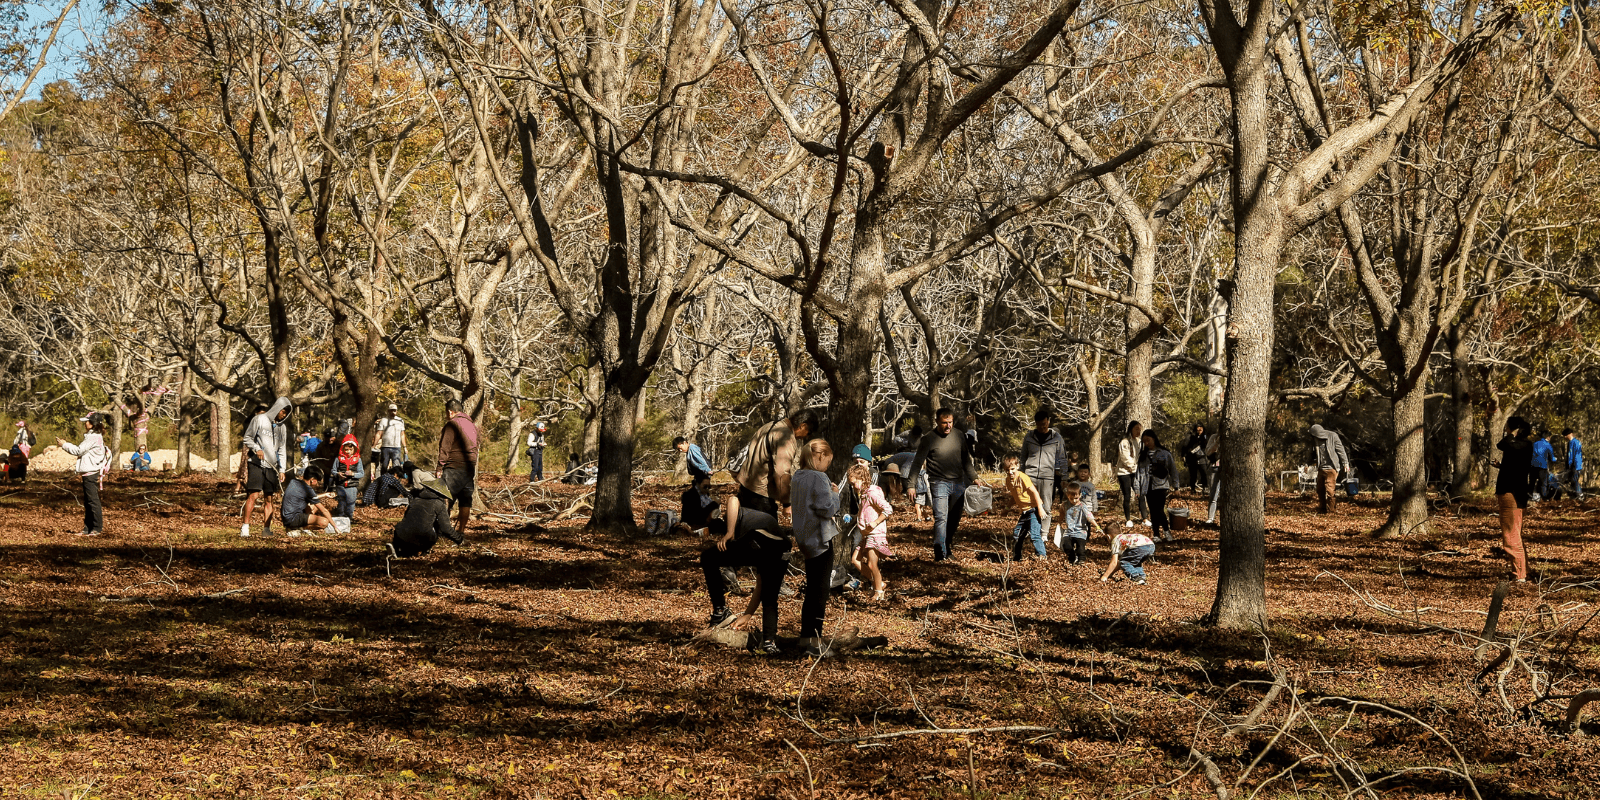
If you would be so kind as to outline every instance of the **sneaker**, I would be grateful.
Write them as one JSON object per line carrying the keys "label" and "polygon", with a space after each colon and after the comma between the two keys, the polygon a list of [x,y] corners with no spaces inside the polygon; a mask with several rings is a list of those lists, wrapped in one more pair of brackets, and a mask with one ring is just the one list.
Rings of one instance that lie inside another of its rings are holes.
{"label": "sneaker", "polygon": [[1170,542],[1174,541],[1173,533],[1169,530],[1161,532],[1162,540],[1166,542]]}
{"label": "sneaker", "polygon": [[780,652],[775,640],[767,639],[760,644],[756,650],[757,654],[765,656],[777,656]]}
{"label": "sneaker", "polygon": [[1144,579],[1140,579],[1138,580],[1133,582],[1137,585],[1141,585],[1140,586],[1146,585],[1146,581]]}
{"label": "sneaker", "polygon": [[1140,523],[1145,527],[1152,527],[1152,521],[1147,519]]}
{"label": "sneaker", "polygon": [[714,627],[720,625],[731,617],[732,615],[728,609],[724,607],[715,608],[707,622],[707,627]]}
{"label": "sneaker", "polygon": [[832,655],[831,651],[822,641],[819,637],[811,637],[800,640],[804,643],[803,653],[808,656],[819,658],[826,657]]}
{"label": "sneaker", "polygon": [[300,531],[292,530],[287,532],[287,537],[295,538],[300,536]]}
{"label": "sneaker", "polygon": [[785,598],[790,598],[796,596],[796,590],[786,582],[779,586],[779,596]]}
{"label": "sneaker", "polygon": [[1132,528],[1135,524],[1133,520],[1129,519],[1125,520],[1124,527],[1128,528]]}
{"label": "sneaker", "polygon": [[249,538],[251,535],[250,531],[250,527],[247,523],[241,526],[240,538]]}

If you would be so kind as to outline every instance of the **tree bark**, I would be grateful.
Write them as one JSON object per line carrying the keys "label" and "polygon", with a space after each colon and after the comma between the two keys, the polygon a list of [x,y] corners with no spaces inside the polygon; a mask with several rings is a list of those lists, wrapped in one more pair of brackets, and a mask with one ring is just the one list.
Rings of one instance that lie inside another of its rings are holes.
{"label": "tree bark", "polygon": [[[1153,427],[1152,382],[1152,370],[1155,334],[1158,328],[1137,306],[1126,306],[1126,346],[1124,384],[1124,412],[1128,421],[1138,420],[1147,428]],[[1137,302],[1148,308],[1152,303],[1156,268],[1154,239],[1147,229],[1141,232],[1130,227],[1129,236],[1148,236],[1150,240],[1137,242],[1132,249],[1132,266],[1129,292]]]}
{"label": "tree bark", "polygon": [[1426,527],[1429,516],[1426,463],[1426,425],[1425,406],[1428,372],[1425,368],[1418,380],[1406,391],[1392,401],[1391,407],[1394,442],[1394,486],[1388,520],[1376,533],[1381,538],[1394,538],[1416,532]]}
{"label": "tree bark", "polygon": [[[522,401],[514,396],[510,401],[511,408],[508,427],[508,454],[504,469],[506,475],[515,475],[521,456],[525,448],[523,435]],[[519,396],[523,394],[521,372],[519,368],[511,374],[512,391]]]}
{"label": "tree bark", "polygon": [[177,394],[178,418],[177,416],[176,446],[177,454],[174,473],[180,476],[189,474],[190,468],[191,430],[193,425],[194,413],[191,400],[189,371],[186,366],[180,370]]}
{"label": "tree bark", "polygon": [[1473,458],[1473,445],[1476,410],[1473,404],[1469,358],[1470,339],[1462,332],[1459,325],[1453,325],[1447,334],[1447,344],[1451,361],[1451,407],[1454,435],[1451,454],[1452,476],[1449,492],[1452,499],[1465,498],[1473,487],[1476,464]]}
{"label": "tree bark", "polygon": [[632,461],[635,443],[635,409],[641,388],[629,394],[619,382],[613,382],[606,388],[601,405],[601,423],[599,427],[599,452],[598,475],[592,513],[588,528],[620,528],[625,531],[633,531],[637,524],[631,504],[632,476]]}

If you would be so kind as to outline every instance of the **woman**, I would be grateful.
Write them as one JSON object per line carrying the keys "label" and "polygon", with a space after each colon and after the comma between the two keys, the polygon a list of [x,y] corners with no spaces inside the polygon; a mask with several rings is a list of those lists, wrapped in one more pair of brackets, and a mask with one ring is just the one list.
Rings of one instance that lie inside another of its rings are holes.
{"label": "woman", "polygon": [[83,536],[97,536],[103,532],[103,519],[100,498],[103,476],[110,461],[110,453],[103,441],[105,425],[104,414],[94,412],[79,420],[85,426],[85,437],[78,446],[57,437],[57,444],[62,450],[78,458],[75,470],[81,479],[84,495],[84,530],[76,535]]}
{"label": "woman", "polygon": [[1140,492],[1137,479],[1141,445],[1142,424],[1137,421],[1129,421],[1127,429],[1127,435],[1119,442],[1115,470],[1124,506],[1125,527],[1133,527],[1135,519],[1133,513],[1136,502],[1142,520],[1146,526],[1150,525],[1147,502]]}
{"label": "woman", "polygon": [[1512,561],[1515,580],[1520,583],[1527,581],[1526,550],[1521,536],[1523,512],[1528,507],[1529,493],[1529,480],[1532,473],[1532,442],[1527,439],[1532,425],[1519,415],[1508,419],[1503,437],[1497,445],[1502,457],[1494,466],[1498,467],[1495,491],[1497,499],[1504,548]]}
{"label": "woman", "polygon": [[1212,479],[1209,460],[1206,455],[1207,443],[1207,432],[1204,424],[1197,423],[1194,427],[1191,435],[1184,444],[1182,450],[1186,468],[1189,488],[1197,492],[1209,486]]}
{"label": "woman", "polygon": [[808,654],[821,656],[825,649],[822,639],[826,608],[834,561],[833,541],[839,531],[834,519],[838,515],[839,489],[828,482],[826,472],[831,466],[833,455],[828,443],[821,438],[810,440],[806,445],[802,457],[805,468],[795,471],[791,479],[790,496],[795,540],[805,559],[805,589],[803,598],[800,633]]}
{"label": "woman", "polygon": [[1151,523],[1153,527],[1152,538],[1159,538],[1169,542],[1173,540],[1170,521],[1166,513],[1166,501],[1170,493],[1177,486],[1178,470],[1172,454],[1162,445],[1156,432],[1152,430],[1142,433],[1142,448],[1139,463],[1139,471],[1146,483],[1145,496]]}
{"label": "woman", "polygon": [[780,527],[776,518],[766,512],[743,507],[733,529],[729,529],[726,519],[713,519],[707,529],[708,534],[702,543],[701,563],[713,609],[707,625],[719,626],[733,616],[726,606],[727,582],[722,573],[722,567],[752,566],[756,569],[758,580],[752,604],[759,602],[762,613],[762,640],[755,650],[764,655],[777,655],[779,651],[776,642],[779,594],[788,565],[786,555],[792,546],[792,531]]}

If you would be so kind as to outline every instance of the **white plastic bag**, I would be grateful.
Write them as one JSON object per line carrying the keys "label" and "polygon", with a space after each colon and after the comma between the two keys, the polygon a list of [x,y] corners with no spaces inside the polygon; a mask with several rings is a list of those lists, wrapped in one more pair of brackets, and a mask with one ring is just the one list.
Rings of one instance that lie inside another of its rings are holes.
{"label": "white plastic bag", "polygon": [[341,534],[348,534],[351,530],[351,519],[347,517],[332,517],[332,523],[336,533]]}
{"label": "white plastic bag", "polygon": [[1056,524],[1054,531],[1053,540],[1054,544],[1057,549],[1062,549],[1063,539],[1063,530],[1060,524]]}

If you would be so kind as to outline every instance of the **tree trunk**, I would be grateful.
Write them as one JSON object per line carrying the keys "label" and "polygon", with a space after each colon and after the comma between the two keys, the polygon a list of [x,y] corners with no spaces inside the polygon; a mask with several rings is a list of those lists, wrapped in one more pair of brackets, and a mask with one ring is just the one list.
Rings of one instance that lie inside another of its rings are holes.
{"label": "tree trunk", "polygon": [[[1210,319],[1207,326],[1206,347],[1206,355],[1208,363],[1214,370],[1221,371],[1226,367],[1227,350],[1226,345],[1226,330],[1228,322],[1228,302],[1220,291],[1213,295],[1209,305]],[[1225,396],[1225,380],[1222,375],[1212,372],[1205,376],[1207,388],[1207,411],[1208,421],[1213,421],[1220,417]]]}
{"label": "tree trunk", "polygon": [[1477,467],[1472,454],[1476,412],[1472,401],[1470,368],[1468,351],[1470,340],[1462,334],[1458,326],[1452,326],[1447,338],[1451,362],[1451,407],[1454,431],[1451,456],[1452,474],[1449,492],[1452,499],[1465,498],[1473,487],[1473,478]]}
{"label": "tree trunk", "polygon": [[597,362],[587,369],[587,385],[584,394],[587,408],[584,431],[581,460],[584,464],[598,459],[600,444],[600,433],[602,425],[602,407],[604,400],[604,394],[602,386],[603,370]]}
{"label": "tree trunk", "polygon": [[[1154,348],[1153,340],[1158,327],[1142,312],[1130,304],[1126,309],[1125,321],[1127,342],[1126,347],[1124,383],[1124,412],[1128,421],[1139,420],[1147,429],[1154,426],[1152,398],[1152,367]],[[1129,294],[1146,307],[1152,304],[1155,273],[1155,245],[1153,241],[1135,245],[1133,252]],[[1130,229],[1130,236],[1139,235]]]}
{"label": "tree trunk", "polygon": [[1409,389],[1392,402],[1392,424],[1394,439],[1394,486],[1388,520],[1377,532],[1378,538],[1393,538],[1421,531],[1426,527],[1429,516],[1427,491],[1425,398],[1427,393],[1428,372],[1426,368]]}
{"label": "tree trunk", "polygon": [[1211,619],[1219,627],[1238,629],[1265,629],[1268,625],[1265,592],[1264,450],[1274,335],[1273,301],[1277,267],[1282,247],[1280,223],[1275,209],[1251,209],[1236,237],[1236,281],[1227,336],[1229,382],[1223,412],[1221,523],[1218,584]]}
{"label": "tree trunk", "polygon": [[[1105,480],[1109,481],[1111,471],[1107,466],[1103,455],[1105,423],[1098,394],[1099,351],[1080,354],[1076,368],[1078,376],[1084,387],[1088,420],[1088,439],[1085,457],[1090,467],[1091,480],[1098,482]],[[1077,465],[1071,465],[1074,470]]]}
{"label": "tree trunk", "polygon": [[186,366],[180,370],[177,395],[178,417],[177,416],[175,473],[180,476],[189,474],[190,468],[191,430],[193,425],[194,411],[191,400],[189,371]]}
{"label": "tree trunk", "polygon": [[[521,409],[522,401],[514,396],[510,401],[511,408],[508,433],[508,454],[504,469],[506,475],[515,475],[524,448],[522,432],[523,423]],[[519,396],[523,394],[521,373],[519,369],[512,373],[512,387],[514,394]]]}
{"label": "tree trunk", "polygon": [[230,463],[231,455],[236,449],[233,444],[235,440],[232,430],[230,396],[218,389],[212,399],[213,428],[216,436],[215,450],[216,462],[216,473],[220,475],[233,475],[233,468]]}
{"label": "tree trunk", "polygon": [[631,503],[632,465],[635,443],[635,409],[642,387],[630,393],[618,382],[606,387],[601,406],[601,423],[599,427],[599,454],[598,477],[589,528],[601,528],[629,533],[638,532]]}

